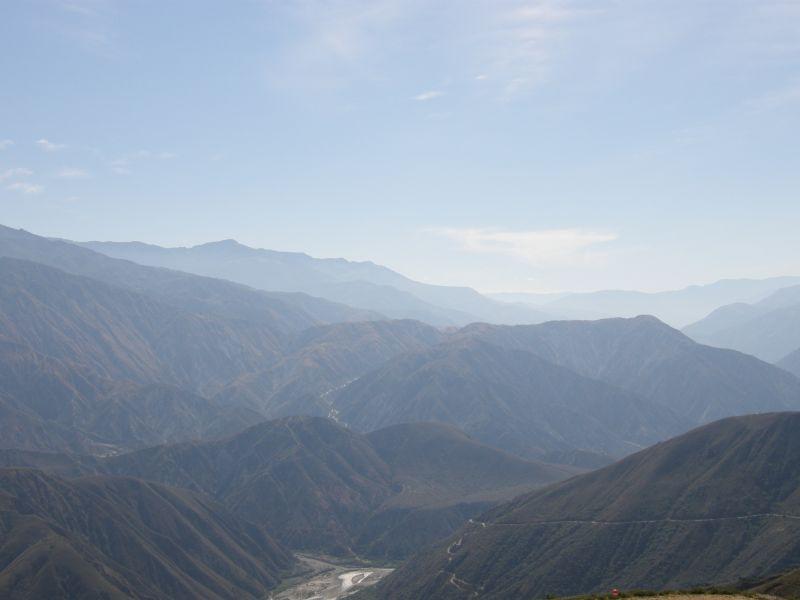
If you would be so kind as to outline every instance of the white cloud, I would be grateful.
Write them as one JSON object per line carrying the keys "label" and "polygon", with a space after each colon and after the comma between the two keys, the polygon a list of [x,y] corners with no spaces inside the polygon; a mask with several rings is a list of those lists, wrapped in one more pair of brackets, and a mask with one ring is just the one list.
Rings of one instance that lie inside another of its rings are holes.
{"label": "white cloud", "polygon": [[60,144],[52,142],[46,139],[42,138],[34,142],[42,149],[48,152],[52,152],[60,150],[66,147],[65,144]]}
{"label": "white cloud", "polygon": [[0,150],[4,150],[14,145],[14,144],[13,140],[9,139],[4,139],[0,140]]}
{"label": "white cloud", "polygon": [[36,194],[41,193],[44,189],[42,185],[24,182],[16,182],[7,186],[7,190],[16,191],[26,194]]}
{"label": "white cloud", "polygon": [[113,173],[121,175],[126,175],[131,173],[131,166],[134,162],[152,160],[171,160],[177,158],[177,154],[172,152],[162,151],[140,150],[123,156],[108,163]]}
{"label": "white cloud", "polygon": [[594,245],[613,241],[619,238],[616,234],[572,229],[535,230],[529,231],[513,231],[488,228],[437,228],[428,231],[435,234],[457,242],[467,252],[504,255],[523,260],[533,265],[541,267],[572,266],[596,263],[603,258],[603,254],[591,249]]}
{"label": "white cloud", "polygon": [[[311,0],[298,0],[290,3],[267,2],[270,22],[286,24],[296,35],[273,52],[266,67],[267,78],[275,87],[314,90],[333,88],[345,85],[382,85],[389,81],[394,64],[408,54],[410,45],[425,56],[433,69],[441,69],[440,75],[458,80],[491,80],[504,97],[535,86],[546,78],[570,24],[580,17],[598,12],[581,6],[576,0],[498,0],[491,2],[464,0],[456,12],[447,4],[427,3],[420,0],[332,0],[322,3]],[[443,33],[434,37],[428,35],[430,29]]]}
{"label": "white cloud", "polygon": [[538,87],[548,79],[566,35],[568,26],[578,18],[597,12],[575,7],[569,0],[543,0],[538,2],[515,2],[503,4],[504,8],[487,17],[487,32],[478,46],[478,59],[485,62],[487,71],[492,74],[492,79],[503,86],[502,92],[504,96],[511,97]]}
{"label": "white cloud", "polygon": [[428,101],[433,99],[438,98],[444,95],[444,92],[437,90],[431,90],[419,94],[413,97],[414,100],[421,101]]}
{"label": "white cloud", "polygon": [[33,175],[33,171],[29,169],[25,168],[12,168],[0,173],[0,183],[9,179],[25,177]]}
{"label": "white cloud", "polygon": [[82,169],[76,168],[64,167],[57,172],[56,176],[60,178],[67,179],[84,179],[90,176],[88,172]]}

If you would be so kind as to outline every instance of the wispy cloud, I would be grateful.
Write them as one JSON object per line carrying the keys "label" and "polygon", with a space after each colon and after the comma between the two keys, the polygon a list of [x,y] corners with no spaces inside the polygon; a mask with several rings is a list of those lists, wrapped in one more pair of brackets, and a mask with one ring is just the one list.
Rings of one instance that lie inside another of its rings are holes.
{"label": "wispy cloud", "polygon": [[90,177],[90,174],[86,171],[80,168],[64,167],[59,170],[56,174],[57,178],[70,179],[85,179]]}
{"label": "wispy cloud", "polygon": [[109,166],[112,172],[121,175],[126,175],[132,172],[131,166],[138,161],[155,160],[162,161],[175,159],[178,155],[172,152],[164,151],[139,150],[123,156],[110,162]]}
{"label": "wispy cloud", "polygon": [[561,46],[567,35],[568,27],[578,19],[595,13],[597,11],[579,7],[569,0],[543,0],[536,2],[522,2],[500,3],[494,14],[487,17],[487,34],[481,37],[476,60],[484,61],[487,73],[492,74],[492,80],[502,85],[502,95],[509,97],[531,90],[545,83],[549,77]]}
{"label": "wispy cloud", "polygon": [[66,145],[52,142],[46,139],[42,138],[35,142],[41,149],[47,152],[54,152],[62,149],[66,147]]}
{"label": "wispy cloud", "polygon": [[25,168],[11,168],[13,169],[8,169],[0,173],[0,182],[6,181],[10,179],[21,178],[27,177],[33,175],[33,171],[29,169]]}
{"label": "wispy cloud", "polygon": [[9,148],[14,145],[14,144],[13,140],[9,139],[3,139],[1,140],[0,141],[0,150],[4,150]]}
{"label": "wispy cloud", "polygon": [[563,229],[516,231],[488,228],[436,228],[428,230],[432,233],[457,242],[463,250],[474,253],[498,254],[520,259],[538,267],[572,266],[589,264],[602,259],[602,254],[592,249],[595,245],[615,241],[619,237],[613,233],[589,231],[578,229]]}
{"label": "wispy cloud", "polygon": [[[300,90],[339,87],[346,85],[385,85],[396,63],[407,58],[409,44],[425,56],[425,69],[440,69],[440,75],[459,81],[490,81],[504,97],[535,87],[546,79],[570,25],[580,17],[597,13],[574,0],[500,0],[488,3],[477,0],[463,0],[457,12],[447,6],[413,0],[333,0],[323,3],[307,0],[299,0],[291,3],[267,3],[272,23],[285,23],[295,34],[274,51],[266,67],[268,80],[276,87]],[[432,90],[413,97],[422,101],[439,97]],[[434,37],[428,35],[431,29],[445,33]]]}
{"label": "wispy cloud", "polygon": [[429,90],[431,91],[426,91],[419,94],[413,97],[414,100],[419,101],[427,101],[435,99],[440,97],[444,95],[444,92],[437,90]]}
{"label": "wispy cloud", "polygon": [[378,80],[386,76],[381,65],[393,45],[389,40],[398,34],[396,25],[412,11],[415,0],[375,0],[368,2],[357,0],[333,0],[322,3],[312,0],[299,0],[285,3],[275,2],[267,3],[271,21],[294,31],[296,35],[273,54],[266,66],[267,79],[274,87],[304,89],[334,88],[359,79]]}
{"label": "wispy cloud", "polygon": [[25,182],[16,182],[7,186],[7,189],[11,191],[16,191],[21,193],[30,195],[35,194],[41,193],[44,189],[42,185]]}

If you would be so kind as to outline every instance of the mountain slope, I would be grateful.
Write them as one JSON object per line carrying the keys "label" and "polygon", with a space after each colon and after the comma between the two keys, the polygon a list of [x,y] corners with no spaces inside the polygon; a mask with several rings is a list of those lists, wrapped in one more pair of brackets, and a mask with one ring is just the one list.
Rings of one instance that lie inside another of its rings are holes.
{"label": "mountain slope", "polygon": [[599,381],[589,379],[521,350],[503,348],[466,336],[420,352],[403,355],[334,393],[333,402],[341,419],[360,430],[369,431],[397,423],[420,421],[451,423],[482,441],[522,456],[545,459],[553,455],[581,450],[613,457],[627,454],[684,429],[687,425],[667,408]]}
{"label": "mountain slope", "polygon": [[600,380],[669,407],[696,425],[735,415],[800,408],[800,381],[780,369],[749,356],[737,352],[700,345],[678,331],[651,317],[642,316],[632,319],[608,319],[596,321],[561,321],[532,326],[508,327],[477,325],[463,329],[458,335],[473,336],[499,346],[527,351],[588,377]]}
{"label": "mountain slope", "polygon": [[756,356],[768,362],[776,362],[800,347],[800,286],[792,286],[780,290],[756,303],[723,306],[699,321],[690,325],[684,329],[685,333],[699,342],[718,347],[730,348]]}
{"label": "mountain slope", "polygon": [[[409,321],[375,321],[313,326],[295,334],[276,330],[269,324],[188,312],[127,289],[24,260],[0,257],[0,340],[19,347],[13,352],[6,345],[6,380],[0,367],[0,394],[21,397],[23,389],[28,398],[16,405],[17,410],[36,400],[51,403],[33,411],[50,420],[42,411],[71,408],[86,416],[95,413],[94,424],[57,418],[53,420],[129,448],[213,433],[231,433],[247,418],[251,425],[258,417],[253,411],[273,416],[308,413],[326,415],[331,412],[323,394],[374,368],[396,354],[438,342],[442,335],[432,327]],[[19,447],[67,450],[67,444],[45,445],[40,441]],[[169,435],[169,429],[185,432],[181,438]],[[159,428],[146,424],[143,420],[159,420]],[[42,386],[60,386],[56,394]],[[16,374],[7,372],[14,366]]]}
{"label": "mountain slope", "polygon": [[800,569],[796,569],[785,573],[770,577],[754,586],[749,591],[760,594],[776,597],[785,598],[793,600],[800,597]]}
{"label": "mountain slope", "polygon": [[0,596],[18,598],[143,598],[152,599],[194,598],[261,598],[280,581],[281,573],[291,566],[294,559],[258,527],[235,518],[218,505],[184,491],[126,478],[93,477],[67,481],[35,470],[0,469]]}
{"label": "mountain slope", "polygon": [[115,381],[97,376],[89,369],[39,354],[20,344],[0,339],[0,391],[4,413],[0,425],[6,433],[0,439],[0,446],[27,449],[103,454],[161,443],[226,435],[243,429],[262,418],[259,413],[202,397],[172,386]]}
{"label": "mountain slope", "polygon": [[589,593],[616,587],[631,589],[676,589],[699,584],[735,582],[739,577],[761,577],[800,565],[800,427],[800,413],[784,413],[733,418],[717,422],[624,459],[615,465],[536,491],[486,513],[444,544],[413,559],[378,587],[377,594],[386,600],[423,597],[468,598],[477,590],[481,598],[498,599]]}
{"label": "mountain slope", "polygon": [[[349,431],[329,420],[310,417],[293,417],[260,424],[225,440],[161,446],[107,459],[102,467],[114,473],[151,479],[209,494],[246,519],[267,525],[281,541],[294,548],[345,555],[356,554],[401,557],[420,544],[449,534],[468,517],[491,505],[525,490],[569,476],[571,470],[525,461],[474,442],[462,434],[440,426],[418,424],[368,437]],[[393,539],[384,535],[393,528],[398,535]]]}
{"label": "mountain slope", "polygon": [[372,370],[401,353],[422,349],[443,340],[443,334],[432,327],[416,321],[395,320],[337,324],[312,327],[292,338],[282,357],[265,369],[247,373],[237,378],[217,393],[217,397],[227,402],[256,407],[270,418],[300,414],[332,416],[332,408],[329,398],[331,391]]}
{"label": "mountain slope", "polygon": [[0,334],[41,354],[61,360],[68,360],[106,378],[175,384],[196,390],[204,390],[229,380],[246,370],[255,370],[275,360],[281,354],[281,337],[268,326],[185,312],[130,291],[31,262],[0,257]]}
{"label": "mountain slope", "polygon": [[798,349],[788,355],[778,362],[778,366],[792,373],[798,377],[800,377],[800,349]]}
{"label": "mountain slope", "polygon": [[431,285],[414,281],[386,268],[370,262],[353,262],[342,259],[317,259],[304,254],[249,248],[230,239],[187,248],[165,248],[141,243],[87,242],[79,245],[105,254],[147,265],[166,267],[203,275],[228,279],[262,290],[297,291],[358,307],[377,311],[393,318],[417,319],[436,325],[462,325],[475,321],[506,323],[523,323],[540,322],[549,318],[544,312],[521,304],[511,304],[494,301],[469,288]]}

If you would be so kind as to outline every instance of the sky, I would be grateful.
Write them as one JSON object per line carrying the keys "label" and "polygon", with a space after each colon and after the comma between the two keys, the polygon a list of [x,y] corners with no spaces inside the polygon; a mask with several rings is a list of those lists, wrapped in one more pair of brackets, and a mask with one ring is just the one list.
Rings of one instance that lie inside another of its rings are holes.
{"label": "sky", "polygon": [[664,290],[726,278],[800,275],[800,0],[229,0],[5,0],[0,3],[0,223],[45,235],[80,240],[136,240],[175,247],[231,238],[252,246],[377,262],[424,282],[471,286],[485,292],[537,292],[618,289]]}

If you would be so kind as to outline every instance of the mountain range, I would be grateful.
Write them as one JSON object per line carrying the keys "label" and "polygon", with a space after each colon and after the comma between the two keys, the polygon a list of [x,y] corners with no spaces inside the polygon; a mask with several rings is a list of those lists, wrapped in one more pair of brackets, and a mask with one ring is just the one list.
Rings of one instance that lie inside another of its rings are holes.
{"label": "mountain range", "polygon": [[[390,597],[510,597],[587,592],[612,585],[659,587],[721,582],[739,572],[750,581],[791,590],[795,559],[793,442],[787,432],[799,423],[787,413],[722,420],[684,435],[691,428],[736,415],[800,410],[800,349],[787,353],[777,366],[736,350],[701,344],[653,316],[531,323],[545,314],[483,297],[471,290],[421,285],[376,265],[251,249],[230,241],[185,249],[100,244],[96,249],[0,226],[0,529],[0,594],[23,597],[111,597],[263,597],[297,567],[291,552],[323,553],[352,560],[397,561],[416,555],[398,574],[420,583],[403,587],[391,576],[382,587]],[[793,349],[791,311],[800,288],[789,279],[727,282],[675,296],[676,315],[724,299],[744,298],[756,303],[722,309],[686,331],[697,337],[746,317],[759,344]],[[618,548],[605,563],[594,557],[608,547]],[[150,265],[103,254],[126,254]],[[762,546],[772,559],[755,557]]]}
{"label": "mountain range", "polygon": [[251,248],[231,239],[185,248],[167,248],[136,242],[84,242],[81,246],[112,257],[125,259],[145,265],[164,267],[211,277],[223,278],[263,290],[304,293],[362,309],[375,311],[390,318],[413,319],[436,325],[463,325],[476,321],[503,323],[534,323],[547,320],[550,315],[524,304],[500,302],[488,298],[469,288],[431,285],[414,281],[387,268],[370,262],[354,262],[343,259],[319,259],[303,254]]}
{"label": "mountain range", "polygon": [[373,596],[388,600],[419,598],[453,599],[478,597],[496,600],[598,592],[615,587],[622,589],[677,589],[706,584],[720,584],[767,576],[800,566],[800,436],[800,413],[778,413],[721,420],[633,455],[616,464],[522,496],[475,519],[443,543],[415,557],[377,586]]}
{"label": "mountain range", "polygon": [[800,277],[786,276],[758,280],[752,279],[727,279],[704,285],[694,285],[682,289],[659,292],[647,292],[623,290],[609,290],[579,293],[541,294],[507,293],[489,295],[495,299],[527,304],[546,313],[570,319],[595,319],[613,317],[632,317],[645,314],[654,316],[676,328],[682,328],[703,318],[721,306],[736,303],[755,303],[784,288],[800,284]]}
{"label": "mountain range", "polygon": [[[739,353],[702,346],[652,317],[516,326],[477,324],[447,332],[410,320],[322,323],[296,306],[288,313],[270,300],[270,311],[233,317],[192,303],[193,311],[161,293],[163,286],[150,283],[166,276],[254,299],[266,294],[233,283],[136,265],[72,245],[10,230],[16,252],[63,262],[65,246],[83,266],[100,264],[106,282],[23,259],[0,257],[0,337],[16,349],[7,390],[0,389],[0,407],[13,417],[15,446],[34,449],[110,453],[157,443],[224,436],[260,419],[305,414],[336,418],[365,432],[397,423],[434,420],[458,426],[481,441],[528,458],[596,467],[709,420],[737,414],[796,408],[800,402],[800,381],[786,372]],[[54,386],[54,394],[28,393],[37,386]],[[132,287],[106,281],[123,281],[127,275],[140,283]]]}
{"label": "mountain range", "polygon": [[528,457],[593,466],[598,466],[703,423],[731,415],[800,408],[800,380],[778,368],[738,352],[702,346],[651,316],[631,319],[552,322],[539,325],[521,326],[471,325],[452,334],[441,344],[413,353],[403,354],[333,393],[332,401],[343,421],[364,430],[407,421],[436,420],[454,424],[482,441]]}
{"label": "mountain range", "polygon": [[210,496],[242,518],[265,527],[281,542],[292,549],[346,556],[361,556],[396,560],[449,534],[469,518],[494,505],[536,487],[573,476],[578,470],[525,460],[477,442],[452,427],[428,423],[399,425],[362,436],[327,419],[315,417],[289,417],[256,425],[219,441],[198,441],[158,446],[107,458],[95,458],[16,450],[0,451],[0,467],[34,468],[69,477],[103,474],[155,481]]}
{"label": "mountain range", "polygon": [[653,315],[675,327],[683,327],[704,317],[720,306],[738,302],[756,302],[783,288],[800,284],[800,277],[776,277],[762,280],[742,279],[721,280],[711,284],[690,286],[684,289],[650,293],[634,291],[612,290],[584,293],[541,294],[505,293],[483,295],[467,287],[439,286],[417,282],[385,267],[371,262],[356,262],[343,259],[318,259],[305,254],[252,248],[229,239],[190,247],[167,248],[139,242],[77,242],[82,246],[112,257],[126,259],[143,265],[158,266],[238,282],[261,290],[301,292],[351,306],[375,311],[388,317],[414,319],[438,326],[449,325],[461,326],[478,321],[500,324],[531,324],[556,319],[594,319],[612,317],[632,317],[643,314]]}

